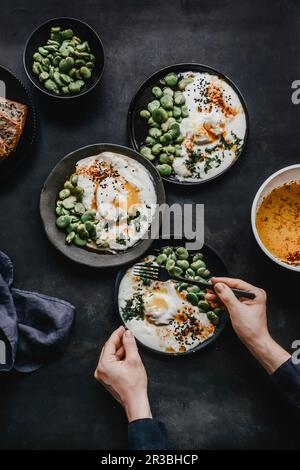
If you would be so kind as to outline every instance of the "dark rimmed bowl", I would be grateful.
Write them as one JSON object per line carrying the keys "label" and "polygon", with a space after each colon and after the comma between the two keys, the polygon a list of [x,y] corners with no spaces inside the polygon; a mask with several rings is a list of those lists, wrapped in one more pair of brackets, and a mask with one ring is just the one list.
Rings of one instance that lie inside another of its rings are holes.
{"label": "dark rimmed bowl", "polygon": [[[216,341],[223,332],[228,320],[228,316],[225,311],[221,313],[220,322],[217,326],[214,335],[194,348],[182,353],[169,353],[151,348],[137,339],[137,342],[146,349],[154,353],[159,354],[165,357],[172,357],[170,358],[189,356],[206,348]],[[206,264],[211,272],[219,276],[228,276],[228,271],[224,261],[217,251],[205,243],[201,250],[189,250],[190,253],[202,251],[203,252]],[[183,246],[189,241],[184,238],[180,240],[172,238],[167,238],[163,237],[156,240],[152,247],[151,246],[143,256],[143,258],[148,255],[154,253],[155,249],[160,249],[166,246],[172,246],[176,247]],[[126,323],[123,318],[119,308],[119,303],[118,299],[119,293],[119,287],[122,279],[125,274],[128,267],[125,269],[121,269],[118,273],[116,279],[114,292],[115,304],[115,309],[121,320],[123,325],[127,328]]]}
{"label": "dark rimmed bowl", "polygon": [[[53,18],[44,23],[34,30],[28,39],[26,43],[23,55],[23,64],[27,75],[32,84],[41,92],[49,97],[65,100],[73,100],[85,95],[93,90],[97,85],[102,77],[104,66],[104,49],[100,38],[94,29],[83,21],[73,18],[64,17],[60,18]],[[88,41],[92,52],[95,56],[95,65],[93,69],[93,73],[91,78],[80,93],[67,95],[58,95],[45,89],[37,77],[32,71],[32,65],[33,61],[32,57],[39,47],[46,43],[50,36],[50,30],[52,26],[60,26],[64,29],[72,29],[76,35],[82,39]]]}
{"label": "dark rimmed bowl", "polygon": [[[244,109],[246,120],[246,131],[242,153],[245,149],[249,134],[249,115],[245,101],[239,89],[227,76],[215,69],[206,65],[195,63],[179,63],[163,68],[157,71],[144,81],[139,87],[130,104],[127,117],[127,130],[130,142],[133,148],[138,151],[144,142],[147,135],[148,129],[146,121],[139,116],[140,110],[146,108],[148,103],[153,97],[151,90],[154,86],[161,86],[161,79],[170,72],[181,73],[189,71],[200,72],[206,72],[221,78],[230,85],[237,94]],[[198,186],[212,181],[221,176],[231,168],[237,160],[241,158],[241,154],[239,157],[234,159],[231,164],[218,174],[210,178],[193,182],[189,181],[179,181],[175,176],[165,177],[161,178],[166,182],[182,186]],[[159,161],[155,161],[152,165],[156,165]]]}
{"label": "dark rimmed bowl", "polygon": [[[124,155],[137,161],[145,167],[151,175],[156,193],[158,205],[165,203],[165,192],[161,178],[157,171],[150,162],[145,159],[137,152],[129,148],[118,145],[106,143],[100,143],[86,146],[70,153],[61,160],[54,168],[48,177],[42,189],[40,200],[40,213],[44,226],[45,231],[48,238],[55,248],[68,258],[82,265],[98,268],[113,268],[132,263],[141,257],[151,246],[154,240],[150,238],[149,234],[150,228],[144,237],[133,246],[125,251],[114,254],[101,250],[97,251],[84,248],[80,248],[73,245],[70,246],[65,243],[65,234],[56,227],[56,218],[55,209],[58,193],[67,178],[73,173],[76,163],[81,159],[98,154],[105,151],[117,153]],[[159,213],[157,210],[153,220],[154,227],[159,231]]]}
{"label": "dark rimmed bowl", "polygon": [[15,171],[27,156],[29,155],[33,145],[36,133],[36,112],[30,95],[21,81],[10,71],[0,65],[0,81],[5,83],[5,89],[2,90],[3,86],[1,86],[1,91],[0,95],[5,98],[24,104],[28,106],[27,114],[24,129],[16,148],[10,155],[4,158],[0,158],[0,179],[6,177]]}

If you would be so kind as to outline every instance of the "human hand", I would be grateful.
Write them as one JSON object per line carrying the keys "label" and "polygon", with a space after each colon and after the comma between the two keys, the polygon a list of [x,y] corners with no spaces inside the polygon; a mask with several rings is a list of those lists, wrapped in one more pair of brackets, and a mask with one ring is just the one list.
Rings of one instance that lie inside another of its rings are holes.
{"label": "human hand", "polygon": [[[225,278],[218,278],[214,277],[212,280],[215,292],[210,291],[206,295],[206,299],[214,304],[222,303],[228,311],[233,328],[240,339],[269,373],[273,372],[286,360],[291,356],[279,346],[271,337],[268,328],[266,310],[266,295],[265,291],[248,283],[238,279]],[[256,297],[252,300],[244,298],[237,299],[230,288],[236,288],[253,292]]]}
{"label": "human hand", "polygon": [[147,391],[147,375],[145,369],[138,351],[135,339],[131,331],[121,326],[115,330],[107,341],[102,349],[97,367],[94,374],[95,379],[101,383],[124,408],[129,422],[137,419],[148,418],[152,418]]}

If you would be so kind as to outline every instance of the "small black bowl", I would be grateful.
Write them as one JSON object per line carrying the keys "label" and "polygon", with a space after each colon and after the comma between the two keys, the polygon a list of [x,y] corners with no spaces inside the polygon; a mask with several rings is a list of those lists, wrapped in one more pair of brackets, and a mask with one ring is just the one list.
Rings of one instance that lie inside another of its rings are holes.
{"label": "small black bowl", "polygon": [[[94,89],[101,79],[104,67],[104,49],[100,38],[96,32],[92,27],[78,19],[64,17],[62,18],[54,18],[44,23],[36,29],[32,33],[27,41],[23,55],[23,63],[27,76],[35,87],[44,94],[54,98],[63,99],[75,99],[87,94],[93,89]],[[78,35],[83,41],[87,40],[95,57],[95,65],[93,69],[93,73],[91,78],[83,88],[81,92],[77,94],[63,95],[58,95],[45,89],[37,77],[32,71],[33,58],[33,54],[37,51],[38,47],[45,45],[50,36],[50,29],[54,26],[59,26],[63,29],[72,29],[77,37]]]}
{"label": "small black bowl", "polygon": [[[146,345],[137,339],[137,342],[145,349],[159,355],[172,358],[189,356],[205,349],[215,342],[223,332],[226,326],[228,319],[228,315],[225,310],[221,315],[219,324],[217,326],[214,335],[193,348],[182,353],[170,353],[154,349]],[[210,246],[205,243],[201,250],[189,250],[190,253],[201,251],[204,255],[209,270],[214,274],[220,276],[228,276],[228,270],[224,261],[218,252]],[[148,249],[143,256],[142,260],[147,256],[154,253],[157,249],[159,250],[167,246],[177,247],[186,245],[190,240],[183,238],[180,240],[172,237],[166,238],[166,235],[158,239],[154,242],[153,246]],[[114,307],[117,314],[121,320],[122,324],[127,328],[127,326],[120,311],[118,298],[119,296],[119,290],[120,284],[128,268],[129,267],[120,269],[116,277],[114,292]]]}

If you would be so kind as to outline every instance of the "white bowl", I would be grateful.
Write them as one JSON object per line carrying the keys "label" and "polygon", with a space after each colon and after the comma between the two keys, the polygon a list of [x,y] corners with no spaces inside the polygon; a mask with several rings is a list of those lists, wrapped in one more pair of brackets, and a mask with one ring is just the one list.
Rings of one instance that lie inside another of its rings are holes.
{"label": "white bowl", "polygon": [[258,233],[256,226],[256,217],[257,211],[261,203],[263,198],[266,196],[274,189],[292,181],[300,181],[300,164],[296,164],[284,168],[276,172],[269,177],[261,186],[257,192],[252,205],[251,214],[251,219],[252,229],[257,242],[260,247],[265,254],[272,260],[279,265],[288,269],[291,270],[300,272],[300,266],[297,266],[286,263],[275,257],[265,246],[261,240]]}

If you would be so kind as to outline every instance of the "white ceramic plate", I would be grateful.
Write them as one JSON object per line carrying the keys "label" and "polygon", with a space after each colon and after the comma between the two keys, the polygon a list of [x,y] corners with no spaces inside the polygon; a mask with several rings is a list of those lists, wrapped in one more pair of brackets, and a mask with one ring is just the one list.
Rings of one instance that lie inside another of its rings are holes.
{"label": "white ceramic plate", "polygon": [[261,186],[257,192],[252,205],[251,215],[251,219],[252,229],[257,242],[260,247],[269,258],[279,265],[288,269],[291,270],[300,272],[300,266],[291,265],[282,261],[274,256],[265,246],[262,242],[259,236],[258,232],[256,228],[256,217],[257,211],[264,197],[265,197],[274,189],[292,181],[300,181],[300,164],[296,164],[284,168],[276,172],[269,177]]}

